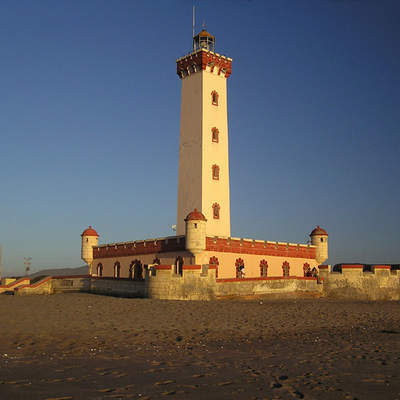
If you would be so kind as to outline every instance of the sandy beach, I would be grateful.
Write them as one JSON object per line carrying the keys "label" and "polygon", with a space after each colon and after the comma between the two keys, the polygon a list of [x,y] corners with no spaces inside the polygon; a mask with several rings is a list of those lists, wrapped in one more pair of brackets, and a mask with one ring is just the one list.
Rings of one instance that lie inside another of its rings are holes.
{"label": "sandy beach", "polygon": [[304,299],[288,298],[284,300],[257,299],[202,302],[167,301],[144,299],[128,299],[77,293],[46,296],[0,296],[0,308],[2,319],[0,327],[0,399],[160,399],[164,398],[181,399],[400,399],[400,302],[355,302],[320,299]]}

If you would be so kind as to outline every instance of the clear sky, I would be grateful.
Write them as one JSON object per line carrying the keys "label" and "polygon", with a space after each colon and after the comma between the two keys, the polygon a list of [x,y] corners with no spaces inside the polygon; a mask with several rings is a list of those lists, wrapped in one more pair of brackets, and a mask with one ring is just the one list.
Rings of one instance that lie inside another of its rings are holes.
{"label": "clear sky", "polygon": [[[176,215],[180,93],[181,83],[176,73],[175,60],[191,50],[192,0],[127,1],[91,0],[2,0],[0,6],[0,242],[3,247],[3,265],[5,274],[22,274],[24,257],[32,256],[32,272],[43,268],[80,266],[80,234],[91,223],[99,233],[102,243],[171,235]],[[304,243],[317,223],[329,232],[329,262],[400,263],[400,161],[400,82],[399,29],[400,1],[396,0],[228,0],[197,0],[197,32],[205,19],[208,32],[216,36],[216,51],[233,58],[233,72],[228,81],[232,236]]]}

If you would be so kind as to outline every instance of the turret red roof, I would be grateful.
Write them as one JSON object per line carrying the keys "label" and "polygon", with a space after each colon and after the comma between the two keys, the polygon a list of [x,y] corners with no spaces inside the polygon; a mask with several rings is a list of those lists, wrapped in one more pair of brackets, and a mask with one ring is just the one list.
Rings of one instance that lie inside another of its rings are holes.
{"label": "turret red roof", "polygon": [[328,236],[328,235],[325,229],[321,228],[319,225],[311,232],[310,236],[319,235],[321,235]]}
{"label": "turret red roof", "polygon": [[93,226],[90,226],[86,229],[85,229],[81,235],[82,236],[95,236],[99,237],[98,233],[91,227]]}
{"label": "turret red roof", "polygon": [[207,221],[204,215],[199,211],[195,207],[194,211],[190,212],[185,219],[185,221],[196,220]]}

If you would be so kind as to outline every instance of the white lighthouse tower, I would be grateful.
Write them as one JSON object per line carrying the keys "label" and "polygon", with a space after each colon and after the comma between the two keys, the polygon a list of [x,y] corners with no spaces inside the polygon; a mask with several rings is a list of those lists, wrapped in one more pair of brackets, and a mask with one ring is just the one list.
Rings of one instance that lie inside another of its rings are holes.
{"label": "white lighthouse tower", "polygon": [[177,235],[185,235],[185,217],[195,208],[203,214],[207,220],[206,233],[211,236],[230,236],[230,203],[228,137],[227,106],[227,86],[226,82],[231,73],[232,59],[215,53],[215,38],[204,29],[193,38],[193,52],[177,60],[177,72],[182,81],[181,102],[179,167],[178,178]]}

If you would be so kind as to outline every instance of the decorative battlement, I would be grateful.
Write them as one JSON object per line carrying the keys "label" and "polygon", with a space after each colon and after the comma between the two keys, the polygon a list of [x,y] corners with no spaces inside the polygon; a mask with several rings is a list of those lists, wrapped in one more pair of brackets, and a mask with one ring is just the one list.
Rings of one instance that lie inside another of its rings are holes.
{"label": "decorative battlement", "polygon": [[382,274],[400,275],[400,268],[396,265],[387,265],[353,264],[337,264],[333,266],[329,265],[321,265],[318,267],[320,271],[321,276],[327,276],[327,274],[333,275],[344,274],[344,275],[351,274],[365,275],[366,276],[373,274]]}
{"label": "decorative battlement", "polygon": [[201,49],[191,53],[181,58],[177,59],[177,73],[180,78],[187,76],[202,70],[207,70],[212,73],[223,74],[227,78],[232,74],[232,59],[205,49]]}
{"label": "decorative battlement", "polygon": [[206,237],[206,250],[209,251],[235,253],[250,254],[274,256],[301,258],[315,259],[316,251],[316,246],[312,245],[277,242],[240,238],[214,237]]}
{"label": "decorative battlement", "polygon": [[93,259],[112,257],[116,257],[138,255],[178,251],[182,251],[185,250],[185,236],[172,236],[163,238],[149,239],[136,241],[113,243],[105,244],[93,247]]}

